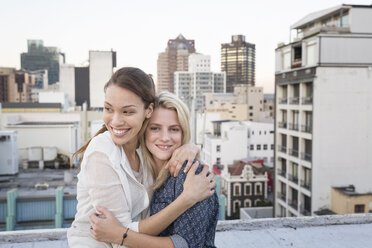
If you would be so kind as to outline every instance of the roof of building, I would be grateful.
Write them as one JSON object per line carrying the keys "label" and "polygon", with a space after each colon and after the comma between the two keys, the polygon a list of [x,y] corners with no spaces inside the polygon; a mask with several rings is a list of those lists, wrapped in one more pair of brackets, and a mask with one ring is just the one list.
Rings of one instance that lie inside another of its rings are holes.
{"label": "roof of building", "polygon": [[328,15],[332,15],[336,12],[343,8],[343,9],[356,8],[372,8],[372,4],[370,5],[359,5],[341,4],[343,5],[339,5],[329,8],[315,12],[309,14],[295,23],[291,26],[291,29],[299,29],[303,28],[307,26],[307,24],[318,21]]}
{"label": "roof of building", "polygon": [[[372,214],[355,214],[351,215],[320,216],[291,218],[274,218],[222,221],[218,222],[215,240],[215,246],[220,247],[238,248],[245,247],[259,247],[282,248],[286,247],[307,248],[328,248],[332,247],[343,248],[348,248],[371,247],[372,241]],[[64,248],[68,247],[66,236],[67,229],[44,229],[40,230],[32,230],[20,231],[0,232],[0,246],[3,248],[9,248],[54,247]]]}
{"label": "roof of building", "polygon": [[360,193],[356,192],[355,186],[353,185],[348,185],[350,186],[340,187],[334,187],[332,188],[344,194],[351,196],[357,196],[368,195],[372,195],[372,192]]}
{"label": "roof of building", "polygon": [[41,103],[27,102],[23,103],[15,102],[1,102],[2,108],[62,108],[62,104],[60,103]]}
{"label": "roof of building", "polygon": [[[264,174],[265,170],[262,170],[263,165],[264,161],[263,160],[259,160],[247,161],[246,162],[241,160],[237,164],[229,166],[228,167],[228,172],[233,176],[237,176],[241,175],[243,170],[246,165],[248,165],[252,166],[252,167],[254,174],[258,175],[259,174]],[[258,165],[260,166],[255,166]]]}
{"label": "roof of building", "polygon": [[[28,197],[26,198],[35,197],[33,198],[42,197],[55,197],[55,189],[60,186],[64,186],[64,191],[66,195],[76,195],[76,186],[77,180],[76,176],[78,172],[76,169],[72,170],[46,168],[48,166],[45,162],[45,168],[42,170],[35,168],[24,169],[22,168],[19,169],[19,173],[15,175],[5,176],[0,176],[0,199],[6,198],[6,192],[12,189],[17,188],[19,197]],[[65,171],[72,173],[72,182],[65,181]],[[39,188],[35,187],[38,184],[44,186]]]}

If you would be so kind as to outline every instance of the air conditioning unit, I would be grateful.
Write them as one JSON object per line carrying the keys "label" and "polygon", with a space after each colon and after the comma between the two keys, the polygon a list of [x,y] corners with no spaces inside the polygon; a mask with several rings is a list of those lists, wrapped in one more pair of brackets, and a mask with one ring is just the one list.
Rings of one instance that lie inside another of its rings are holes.
{"label": "air conditioning unit", "polygon": [[0,131],[0,175],[13,175],[18,173],[18,160],[17,139],[17,132],[15,131]]}

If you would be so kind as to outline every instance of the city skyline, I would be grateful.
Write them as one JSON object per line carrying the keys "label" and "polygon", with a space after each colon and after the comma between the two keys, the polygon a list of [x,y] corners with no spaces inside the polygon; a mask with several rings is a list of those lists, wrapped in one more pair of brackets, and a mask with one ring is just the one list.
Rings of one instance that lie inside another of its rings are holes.
{"label": "city skyline", "polygon": [[117,62],[118,67],[127,66],[136,66],[153,75],[156,80],[157,60],[158,54],[165,50],[168,40],[176,38],[179,34],[183,34],[186,38],[195,40],[196,51],[211,56],[211,70],[216,72],[221,71],[220,62],[221,44],[230,42],[232,35],[242,34],[246,36],[246,41],[256,45],[256,86],[263,86],[266,93],[274,93],[274,74],[275,54],[274,50],[280,42],[288,43],[290,33],[289,26],[310,13],[342,4],[372,4],[370,0],[352,1],[332,0],[307,2],[297,1],[274,1],[255,3],[237,0],[227,5],[221,1],[182,1],[177,3],[170,1],[154,2],[150,1],[130,2],[126,3],[121,1],[112,0],[103,2],[99,1],[74,1],[52,2],[43,0],[31,1],[7,1],[2,4],[3,13],[0,18],[0,22],[4,23],[2,33],[3,38],[0,45],[0,66],[20,68],[20,54],[27,51],[27,39],[42,39],[45,45],[57,47],[66,54],[66,63],[77,65],[87,64],[89,56],[89,50],[116,50],[118,55]]}

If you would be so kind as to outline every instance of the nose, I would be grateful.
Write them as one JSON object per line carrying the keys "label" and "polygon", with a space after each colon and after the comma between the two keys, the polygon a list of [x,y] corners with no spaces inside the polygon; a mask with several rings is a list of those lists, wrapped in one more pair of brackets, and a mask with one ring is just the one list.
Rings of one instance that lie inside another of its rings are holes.
{"label": "nose", "polygon": [[111,122],[114,127],[118,127],[124,124],[125,122],[121,114],[119,113],[114,113],[112,117],[112,121]]}
{"label": "nose", "polygon": [[168,130],[164,129],[166,130],[162,130],[161,135],[161,141],[165,142],[170,140],[170,138]]}

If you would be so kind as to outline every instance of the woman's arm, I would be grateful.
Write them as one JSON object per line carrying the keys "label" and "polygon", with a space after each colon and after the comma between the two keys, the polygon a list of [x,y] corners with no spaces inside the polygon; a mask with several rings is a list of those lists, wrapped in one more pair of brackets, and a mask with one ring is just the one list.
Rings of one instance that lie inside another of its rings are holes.
{"label": "woman's arm", "polygon": [[[157,214],[141,221],[139,225],[139,231],[146,234],[157,235],[162,231],[192,205],[199,201],[204,199],[210,196],[215,192],[211,189],[215,187],[215,181],[211,182],[209,178],[205,176],[208,172],[208,167],[204,166],[203,170],[199,175],[195,175],[195,172],[198,166],[195,164],[187,175],[184,185],[185,190],[181,193],[177,199]],[[109,216],[106,211],[101,211],[103,215],[101,219],[94,214],[90,216],[92,226],[97,238],[97,240],[120,244],[123,233],[127,229],[114,218],[108,218]],[[102,210],[101,208],[97,207],[97,210]]]}

